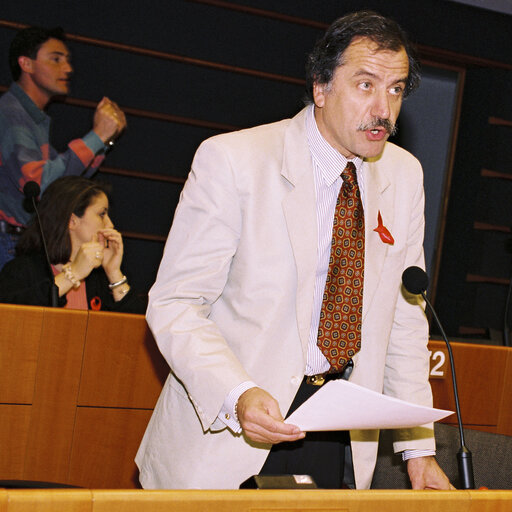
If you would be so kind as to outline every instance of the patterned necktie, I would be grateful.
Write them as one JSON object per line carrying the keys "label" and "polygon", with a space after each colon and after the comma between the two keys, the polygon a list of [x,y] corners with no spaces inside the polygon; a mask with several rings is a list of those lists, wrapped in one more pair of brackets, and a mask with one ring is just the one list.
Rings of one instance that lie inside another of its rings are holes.
{"label": "patterned necktie", "polygon": [[348,162],[341,175],[343,183],[338,196],[333,225],[333,234],[329,266],[321,311],[317,344],[331,365],[329,373],[341,372],[349,360],[359,351],[361,346],[364,264],[364,215],[355,167],[352,162]]}

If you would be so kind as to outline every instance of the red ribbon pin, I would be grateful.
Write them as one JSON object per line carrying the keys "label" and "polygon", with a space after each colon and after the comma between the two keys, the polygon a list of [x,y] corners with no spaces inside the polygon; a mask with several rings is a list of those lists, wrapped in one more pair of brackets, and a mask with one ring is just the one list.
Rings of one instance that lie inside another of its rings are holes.
{"label": "red ribbon pin", "polygon": [[101,300],[97,295],[90,300],[90,306],[92,310],[96,311],[100,311],[101,309],[102,304]]}
{"label": "red ribbon pin", "polygon": [[378,233],[382,241],[383,242],[392,245],[394,244],[394,239],[388,229],[383,225],[382,218],[381,214],[379,209],[378,216],[378,227],[373,230]]}

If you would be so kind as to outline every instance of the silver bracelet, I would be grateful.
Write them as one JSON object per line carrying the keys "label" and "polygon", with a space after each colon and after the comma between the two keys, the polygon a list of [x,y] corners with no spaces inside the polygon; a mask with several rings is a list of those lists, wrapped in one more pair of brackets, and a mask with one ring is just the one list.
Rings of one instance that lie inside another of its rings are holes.
{"label": "silver bracelet", "polygon": [[76,289],[80,287],[80,280],[77,279],[73,273],[71,269],[71,263],[66,263],[68,264],[63,265],[62,269],[66,278],[72,283],[72,287]]}
{"label": "silver bracelet", "polygon": [[112,290],[119,286],[123,285],[123,284],[127,283],[127,277],[123,275],[122,279],[117,282],[113,283],[108,285],[110,290]]}

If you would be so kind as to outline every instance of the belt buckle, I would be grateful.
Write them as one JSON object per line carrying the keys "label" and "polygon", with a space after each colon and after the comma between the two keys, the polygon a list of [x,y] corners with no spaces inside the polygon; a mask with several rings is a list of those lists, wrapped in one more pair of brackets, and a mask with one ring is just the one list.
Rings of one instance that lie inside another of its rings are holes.
{"label": "belt buckle", "polygon": [[325,382],[325,376],[321,374],[319,374],[315,375],[307,376],[306,381],[306,383],[311,385],[318,386],[322,386]]}

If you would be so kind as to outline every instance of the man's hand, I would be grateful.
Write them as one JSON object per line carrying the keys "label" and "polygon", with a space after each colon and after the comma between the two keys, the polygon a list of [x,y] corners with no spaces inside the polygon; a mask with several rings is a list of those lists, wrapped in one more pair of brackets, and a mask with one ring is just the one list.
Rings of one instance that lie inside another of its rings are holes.
{"label": "man's hand", "polygon": [[297,426],[285,424],[277,402],[271,395],[262,389],[256,387],[248,390],[243,393],[238,400],[237,411],[238,418],[244,432],[248,438],[255,442],[276,444],[285,441],[295,441],[305,437],[305,433],[300,430]]}
{"label": "man's hand", "polygon": [[120,134],[127,126],[125,115],[116,103],[104,97],[97,106],[94,116],[93,123],[93,130],[105,144],[120,135]]}
{"label": "man's hand", "polygon": [[417,489],[424,490],[428,489],[439,490],[454,490],[455,488],[449,481],[443,470],[439,466],[436,460],[433,456],[428,456],[426,457],[418,457],[407,460],[407,467],[408,473],[413,489]]}

